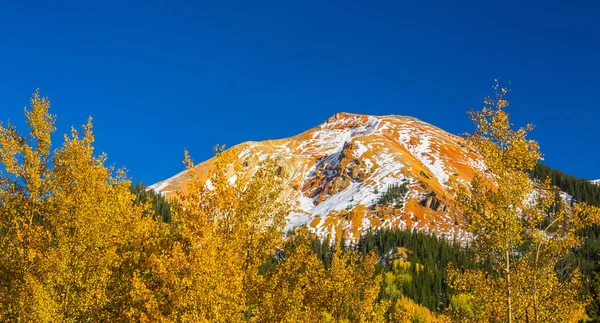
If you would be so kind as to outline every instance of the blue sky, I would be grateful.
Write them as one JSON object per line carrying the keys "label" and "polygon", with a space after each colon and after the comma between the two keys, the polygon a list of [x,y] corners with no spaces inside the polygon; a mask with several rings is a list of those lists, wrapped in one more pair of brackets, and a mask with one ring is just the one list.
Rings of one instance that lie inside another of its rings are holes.
{"label": "blue sky", "polygon": [[97,2],[81,1],[52,4],[48,2],[8,1],[0,3],[0,120],[23,124],[23,108],[36,87],[53,102],[52,111],[58,118],[58,134],[67,133],[71,125],[82,125],[90,114],[94,119],[98,151],[107,152],[110,163],[127,168],[132,179],[150,184],[182,171],[183,148],[187,148],[198,163],[212,156],[212,147],[219,142],[229,146],[250,140],[274,139],[291,136],[317,125],[338,111],[380,115],[392,114],[411,115],[457,134],[474,129],[465,113],[470,108],[479,108],[482,97],[490,94],[494,77],[512,84],[510,113],[517,126],[529,122],[537,126],[531,137],[539,140],[548,165],[583,178],[600,178],[598,131],[600,108],[597,98],[600,87],[600,22],[600,5],[593,2],[558,1],[466,3],[411,1],[287,1],[139,2],[111,1]]}

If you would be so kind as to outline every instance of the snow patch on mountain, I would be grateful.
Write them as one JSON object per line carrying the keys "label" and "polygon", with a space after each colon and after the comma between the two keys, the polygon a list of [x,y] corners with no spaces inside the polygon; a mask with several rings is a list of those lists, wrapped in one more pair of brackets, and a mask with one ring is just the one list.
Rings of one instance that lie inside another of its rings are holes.
{"label": "snow patch on mountain", "polygon": [[154,184],[147,187],[147,190],[152,190],[163,195],[163,196],[168,194],[172,192],[173,191],[167,190],[164,189],[169,186],[177,180],[183,176],[187,175],[188,170],[185,170],[163,181]]}
{"label": "snow patch on mountain", "polygon": [[[418,134],[416,138],[414,132],[409,128],[407,129],[403,129],[399,134],[399,142],[403,144],[405,148],[421,161],[423,164],[443,186],[448,181],[449,177],[448,172],[446,171],[444,163],[442,162],[438,152],[431,147],[431,137],[428,135],[422,135]],[[413,145],[412,143],[415,137],[419,144]]]}
{"label": "snow patch on mountain", "polygon": [[360,158],[368,149],[366,145],[359,141],[355,141],[356,146],[357,144],[357,149],[354,151],[354,155],[356,158]]}

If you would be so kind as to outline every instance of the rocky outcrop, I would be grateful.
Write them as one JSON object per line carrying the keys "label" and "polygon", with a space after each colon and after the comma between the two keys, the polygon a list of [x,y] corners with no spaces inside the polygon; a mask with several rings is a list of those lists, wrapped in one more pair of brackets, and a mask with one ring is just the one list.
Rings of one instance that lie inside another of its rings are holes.
{"label": "rocky outcrop", "polygon": [[345,142],[341,151],[324,157],[317,161],[317,165],[312,175],[308,177],[303,186],[303,190],[307,196],[312,198],[316,197],[315,204],[317,205],[332,195],[344,190],[353,182],[362,182],[367,175],[364,163],[360,160],[354,157],[354,151],[357,147],[351,142]]}
{"label": "rocky outcrop", "polygon": [[437,198],[438,197],[434,194],[429,194],[428,197],[423,200],[419,203],[423,206],[431,209],[438,212],[446,212],[447,210],[447,206],[444,202]]}

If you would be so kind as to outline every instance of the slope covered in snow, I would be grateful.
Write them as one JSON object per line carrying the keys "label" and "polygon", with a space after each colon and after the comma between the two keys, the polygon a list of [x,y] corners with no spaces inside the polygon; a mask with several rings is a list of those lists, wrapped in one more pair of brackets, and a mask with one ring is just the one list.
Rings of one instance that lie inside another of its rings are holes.
{"label": "slope covered in snow", "polygon": [[[448,190],[447,181],[454,178],[460,181],[469,181],[476,170],[483,168],[483,162],[476,154],[463,144],[462,139],[415,118],[403,116],[373,116],[338,113],[319,126],[291,138],[258,142],[248,142],[232,147],[250,171],[261,160],[269,156],[278,157],[282,167],[290,177],[284,195],[291,208],[287,228],[306,225],[320,235],[345,232],[349,238],[356,237],[370,227],[400,227],[431,231],[441,235],[462,236],[456,224],[459,220],[448,200]],[[402,185],[409,189],[402,207],[393,208],[376,206],[378,201],[391,185]],[[178,190],[184,190],[187,177],[184,172],[151,186],[151,188],[171,196]],[[212,164],[212,159],[198,165],[196,170],[199,175],[205,177]]]}

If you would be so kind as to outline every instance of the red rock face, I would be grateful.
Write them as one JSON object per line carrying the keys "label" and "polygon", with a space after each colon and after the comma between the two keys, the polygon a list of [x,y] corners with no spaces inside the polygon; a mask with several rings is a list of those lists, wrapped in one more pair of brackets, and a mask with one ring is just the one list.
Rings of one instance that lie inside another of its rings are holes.
{"label": "red rock face", "polygon": [[[462,142],[461,138],[414,118],[401,116],[372,116],[338,113],[322,124],[299,135],[285,139],[243,143],[232,148],[244,162],[249,171],[254,171],[259,160],[269,157],[280,157],[281,169],[290,177],[283,196],[290,205],[291,212],[288,218],[288,229],[305,224],[315,232],[321,235],[346,233],[348,238],[354,238],[368,228],[391,227],[425,230],[439,234],[463,238],[464,234],[456,227],[461,218],[451,204],[447,182],[453,178],[459,181],[469,181],[476,170],[484,168],[482,160]],[[383,207],[376,205],[391,184],[407,183],[408,192],[401,208]],[[184,190],[188,179],[184,172],[169,179],[155,184],[150,187],[171,197],[178,190]],[[196,171],[203,179],[212,165],[212,159],[198,165]]]}
{"label": "red rock face", "polygon": [[360,159],[354,156],[354,150],[358,148],[352,142],[346,142],[341,153],[337,154],[328,160],[329,156],[325,157],[320,160],[317,160],[315,169],[306,179],[303,184],[302,190],[307,197],[314,198],[314,204],[317,205],[326,200],[330,197],[346,189],[353,183],[362,183],[368,176],[368,171],[364,162]]}

